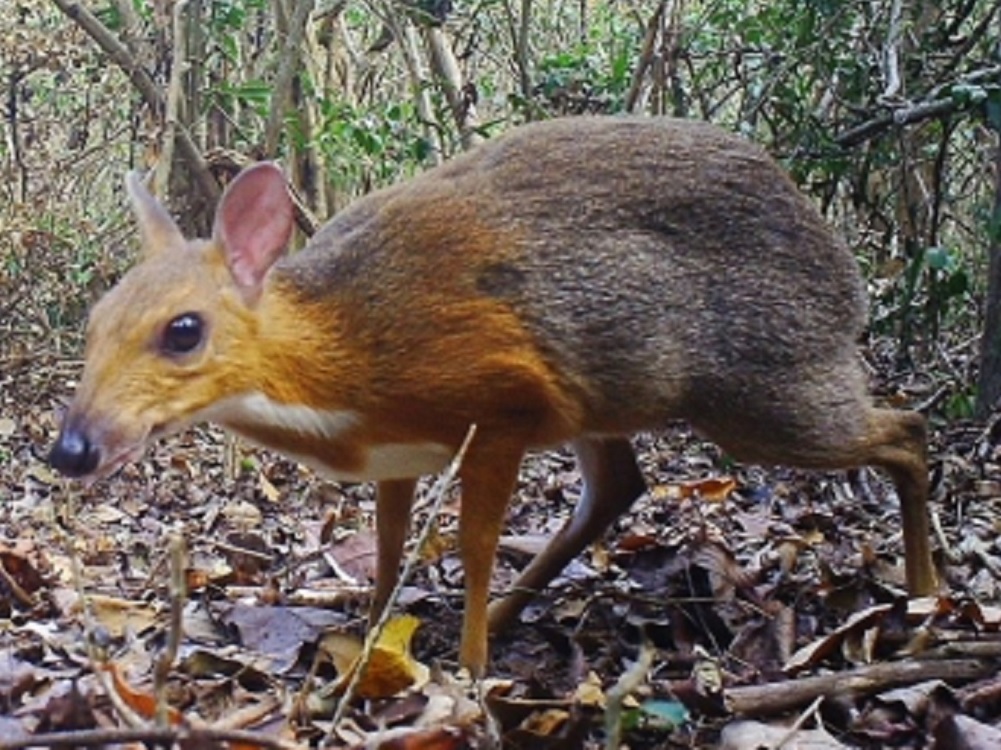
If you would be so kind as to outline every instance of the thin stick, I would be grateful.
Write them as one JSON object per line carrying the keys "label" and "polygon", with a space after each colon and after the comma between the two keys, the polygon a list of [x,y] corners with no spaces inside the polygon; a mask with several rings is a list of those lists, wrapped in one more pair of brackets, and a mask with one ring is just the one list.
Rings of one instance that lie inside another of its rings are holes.
{"label": "thin stick", "polygon": [[169,593],[170,599],[170,618],[166,644],[155,662],[154,677],[154,694],[156,698],[156,721],[158,726],[166,726],[168,722],[168,706],[166,696],[166,686],[169,675],[177,657],[183,632],[183,613],[186,596],[186,584],[184,572],[186,567],[186,550],[183,536],[178,528],[171,532],[169,541],[170,575]]}
{"label": "thin stick", "polygon": [[619,750],[622,727],[622,709],[625,698],[637,688],[648,673],[652,664],[655,650],[648,640],[644,640],[637,660],[627,671],[622,674],[616,683],[607,693],[607,702],[605,723],[606,735],[605,750]]}
{"label": "thin stick", "polygon": [[187,743],[194,747],[207,746],[221,742],[237,743],[246,748],[265,748],[269,750],[303,750],[306,746],[251,731],[209,727],[152,727],[120,729],[75,730],[36,735],[29,737],[0,740],[0,750],[17,750],[34,747],[101,747],[131,743],[156,743],[161,745]]}
{"label": "thin stick", "polygon": [[805,722],[815,714],[819,709],[825,698],[822,694],[816,698],[813,702],[796,720],[786,733],[775,746],[773,750],[781,750],[789,744],[800,732]]}

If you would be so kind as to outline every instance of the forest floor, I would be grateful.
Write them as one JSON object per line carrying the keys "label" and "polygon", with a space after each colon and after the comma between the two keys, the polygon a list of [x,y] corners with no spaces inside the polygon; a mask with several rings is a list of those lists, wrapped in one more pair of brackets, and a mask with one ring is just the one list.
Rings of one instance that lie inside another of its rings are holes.
{"label": "forest floor", "polygon": [[[459,495],[451,488],[424,548],[408,552],[416,567],[393,606],[396,614],[359,683],[358,697],[338,707],[352,659],[360,647],[374,563],[372,488],[328,483],[290,462],[201,427],[151,447],[143,460],[88,488],[59,479],[43,462],[80,363],[8,350],[0,376],[0,748],[27,747],[52,732],[76,747],[141,747],[141,740],[184,738],[184,747],[285,747],[330,746],[440,749],[485,746],[498,734],[506,748],[601,748],[615,732],[628,748],[887,747],[942,748],[1001,747],[1001,545],[1001,424],[932,426],[934,547],[945,582],[941,596],[909,601],[904,595],[899,509],[891,488],[879,473],[823,474],[739,466],[681,427],[635,439],[650,491],[526,610],[517,626],[493,641],[489,679],[472,685],[456,669],[463,575],[454,550]],[[571,513],[581,485],[570,454],[552,452],[531,456],[523,468],[494,578],[498,594]],[[413,523],[422,527],[433,499],[425,486]],[[166,723],[152,730],[159,704]]]}

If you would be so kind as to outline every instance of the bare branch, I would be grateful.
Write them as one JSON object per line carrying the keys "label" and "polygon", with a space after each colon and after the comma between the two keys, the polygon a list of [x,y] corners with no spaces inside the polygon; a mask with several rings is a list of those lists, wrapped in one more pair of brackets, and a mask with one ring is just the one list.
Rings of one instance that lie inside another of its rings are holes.
{"label": "bare branch", "polygon": [[725,690],[725,701],[729,709],[736,715],[761,715],[790,711],[809,704],[820,696],[837,696],[873,694],[895,687],[936,679],[948,681],[969,681],[995,674],[996,666],[991,659],[966,658],[962,659],[938,659],[902,661],[872,664],[857,669],[816,676],[801,676],[785,682],[735,687]]}
{"label": "bare branch", "polygon": [[917,104],[899,108],[876,116],[871,119],[843,132],[834,139],[837,144],[844,148],[850,148],[879,135],[889,129],[976,107],[977,102],[958,100],[946,93],[958,85],[977,85],[983,82],[992,83],[1001,80],[1001,66],[992,66],[970,72],[955,80],[938,86],[930,91],[926,100]]}
{"label": "bare branch", "polygon": [[445,94],[462,142],[463,148],[468,149],[477,143],[481,138],[475,129],[478,123],[474,98],[465,95],[461,72],[450,44],[440,28],[429,25],[421,30],[428,49],[432,68]]}
{"label": "bare branch", "polygon": [[629,112],[634,112],[642,89],[642,85],[646,72],[650,66],[654,56],[658,36],[662,33],[662,22],[668,0],[662,0],[647,23],[642,49],[634,71],[625,102],[625,109]]}
{"label": "bare branch", "polygon": [[883,53],[883,64],[885,83],[884,90],[878,99],[882,101],[891,101],[897,98],[902,87],[899,69],[899,59],[901,39],[902,34],[901,29],[902,5],[901,0],[893,0],[887,38]]}
{"label": "bare branch", "polygon": [[280,56],[280,63],[273,90],[271,102],[271,109],[265,132],[265,151],[268,156],[274,156],[277,150],[287,104],[291,96],[292,84],[301,59],[303,43],[305,38],[307,24],[315,4],[315,0],[299,0],[290,21],[289,28]]}
{"label": "bare branch", "polygon": [[[165,110],[165,102],[157,85],[129,51],[89,10],[76,0],[53,0],[63,13],[81,28],[128,77],[147,105],[159,117],[163,117]],[[188,162],[204,195],[212,201],[218,200],[220,190],[212,177],[200,152],[185,129],[177,129],[178,142],[184,157]]]}
{"label": "bare branch", "polygon": [[179,0],[174,7],[173,28],[173,55],[171,73],[166,99],[165,128],[161,156],[154,172],[154,193],[167,196],[177,134],[179,125],[178,117],[183,101],[183,82],[187,67],[187,36],[185,16],[189,6],[189,0]]}

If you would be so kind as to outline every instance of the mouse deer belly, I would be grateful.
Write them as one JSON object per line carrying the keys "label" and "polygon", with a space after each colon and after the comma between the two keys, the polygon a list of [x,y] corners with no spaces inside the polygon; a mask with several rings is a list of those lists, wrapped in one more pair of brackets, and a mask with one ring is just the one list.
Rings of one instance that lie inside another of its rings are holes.
{"label": "mouse deer belly", "polygon": [[201,416],[206,420],[219,423],[258,445],[279,450],[284,454],[307,465],[332,479],[343,481],[372,481],[411,478],[441,471],[448,463],[453,453],[451,446],[433,441],[389,441],[377,438],[370,433],[361,415],[351,410],[322,410],[299,404],[284,404],[273,400],[261,393],[255,392],[228,399],[213,406]]}

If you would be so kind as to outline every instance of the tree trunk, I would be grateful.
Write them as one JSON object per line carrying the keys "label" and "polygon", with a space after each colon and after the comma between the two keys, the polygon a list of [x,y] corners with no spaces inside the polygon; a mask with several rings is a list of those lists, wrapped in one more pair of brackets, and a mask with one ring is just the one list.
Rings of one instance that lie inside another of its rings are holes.
{"label": "tree trunk", "polygon": [[995,198],[989,226],[989,272],[985,319],[982,337],[977,394],[975,411],[978,418],[987,418],[1001,398],[1001,129],[998,129],[998,142],[995,154]]}

